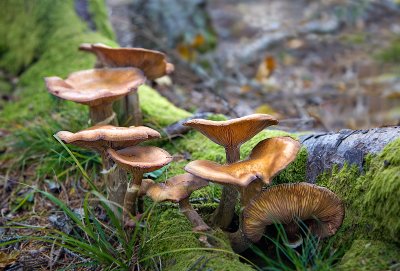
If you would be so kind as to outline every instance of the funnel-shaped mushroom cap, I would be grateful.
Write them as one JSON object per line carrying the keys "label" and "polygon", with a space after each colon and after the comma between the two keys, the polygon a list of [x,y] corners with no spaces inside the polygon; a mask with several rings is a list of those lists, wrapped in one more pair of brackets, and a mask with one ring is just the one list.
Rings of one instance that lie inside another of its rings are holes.
{"label": "funnel-shaped mushroom cap", "polygon": [[272,125],[276,125],[278,122],[274,117],[266,114],[252,114],[252,115],[225,121],[216,121],[201,119],[192,119],[183,124],[189,126],[199,131],[215,143],[225,147],[239,147],[240,145],[253,137],[265,128]]}
{"label": "funnel-shaped mushroom cap", "polygon": [[60,98],[92,106],[110,103],[129,93],[145,82],[145,78],[143,74],[140,70],[133,68],[119,68],[117,69],[98,69],[86,70],[72,73],[64,80],[58,77],[46,77],[45,79],[47,88],[50,93]]}
{"label": "funnel-shaped mushroom cap", "polygon": [[144,49],[142,48],[112,48],[102,44],[82,44],[79,48],[80,50],[94,53],[105,67],[135,67],[143,71],[146,77],[151,80],[161,77],[174,71],[174,65],[167,62],[164,54],[158,51]]}
{"label": "funnel-shaped mushroom cap", "polygon": [[266,139],[259,142],[252,151],[247,160],[242,161],[226,165],[221,165],[211,161],[201,160],[193,161],[186,165],[185,170],[193,175],[198,176],[204,179],[223,184],[232,184],[242,186],[246,186],[257,178],[261,179],[264,183],[269,184],[272,178],[294,160],[300,148],[300,143],[297,141],[289,137],[276,137],[274,138]]}
{"label": "funnel-shaped mushroom cap", "polygon": [[208,185],[207,181],[191,174],[185,173],[187,174],[178,175],[169,179],[166,182],[153,185],[148,189],[146,195],[150,197],[153,201],[158,202],[167,201],[178,202],[190,196],[192,192]]}
{"label": "funnel-shaped mushroom cap", "polygon": [[139,172],[145,173],[154,171],[166,165],[172,161],[172,156],[166,151],[160,148],[151,146],[134,146],[118,150],[108,149],[107,152],[110,156],[119,166],[127,171],[134,172],[141,171]]}
{"label": "funnel-shaped mushroom cap", "polygon": [[133,127],[135,126],[127,127],[118,127],[110,125],[97,125],[75,133],[67,131],[61,131],[56,134],[63,142],[87,148],[91,148],[97,150],[104,150],[110,148],[119,149],[138,144],[144,141],[162,137],[156,130],[143,126]]}
{"label": "funnel-shaped mushroom cap", "polygon": [[315,234],[322,238],[335,234],[337,230],[342,223],[344,216],[344,206],[339,198],[331,191],[327,189],[313,184],[305,183],[298,183],[294,184],[284,184],[275,186],[261,192],[243,211],[243,231],[247,237],[254,242],[260,241],[266,226],[276,223],[287,224],[297,221],[316,220],[309,229]]}

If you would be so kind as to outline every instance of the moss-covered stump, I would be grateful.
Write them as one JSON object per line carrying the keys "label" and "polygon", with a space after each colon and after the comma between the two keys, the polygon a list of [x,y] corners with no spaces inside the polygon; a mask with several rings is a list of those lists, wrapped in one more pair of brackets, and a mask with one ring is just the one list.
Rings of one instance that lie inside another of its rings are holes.
{"label": "moss-covered stump", "polygon": [[336,270],[341,271],[351,271],[355,270],[364,271],[395,270],[400,270],[400,252],[399,248],[392,244],[388,244],[380,241],[372,240],[355,240],[350,248],[346,253],[336,268]]}
{"label": "moss-covered stump", "polygon": [[[202,245],[198,239],[201,234],[196,234],[191,231],[191,226],[185,217],[176,209],[171,208],[166,210],[160,208],[156,208],[155,213],[148,222],[149,228],[147,235],[150,239],[144,244],[143,253],[146,258],[150,258],[160,256],[163,264],[163,270],[169,271],[192,270],[234,271],[239,271],[254,270],[250,266],[239,261],[239,256],[233,253],[227,241],[222,233],[215,233],[216,238],[218,245],[212,248],[208,248]],[[146,261],[150,263],[147,263],[151,265],[151,261]]]}

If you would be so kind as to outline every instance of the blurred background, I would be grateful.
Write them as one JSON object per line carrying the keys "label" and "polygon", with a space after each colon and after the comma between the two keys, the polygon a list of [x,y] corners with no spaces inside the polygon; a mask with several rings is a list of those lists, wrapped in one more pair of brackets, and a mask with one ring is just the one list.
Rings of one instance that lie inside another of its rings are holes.
{"label": "blurred background", "polygon": [[271,114],[282,120],[279,128],[291,131],[311,130],[332,131],[343,129],[362,129],[400,124],[400,6],[397,0],[249,0],[245,1],[227,0],[107,0],[111,21],[119,43],[124,47],[142,47],[156,49],[164,52],[177,68],[172,76],[158,80],[155,87],[175,104],[192,112],[210,112],[221,113],[234,117],[257,112]]}

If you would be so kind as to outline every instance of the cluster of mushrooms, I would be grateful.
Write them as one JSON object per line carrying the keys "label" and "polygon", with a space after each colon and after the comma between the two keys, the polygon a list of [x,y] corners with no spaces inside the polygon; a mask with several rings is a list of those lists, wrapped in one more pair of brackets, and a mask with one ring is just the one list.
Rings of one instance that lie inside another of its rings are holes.
{"label": "cluster of mushrooms", "polygon": [[[311,233],[323,238],[335,234],[344,217],[344,206],[338,197],[328,189],[307,183],[284,184],[267,187],[275,176],[293,161],[300,149],[300,143],[290,137],[278,137],[262,140],[253,149],[247,158],[240,160],[240,146],[267,127],[279,123],[272,115],[256,114],[225,121],[216,121],[201,119],[194,119],[184,122],[185,125],[197,130],[217,144],[225,148],[227,163],[223,165],[210,161],[202,160],[192,161],[185,166],[185,174],[175,176],[161,183],[148,179],[143,179],[143,174],[157,170],[169,164],[173,159],[167,151],[153,146],[140,146],[141,142],[162,137],[158,131],[141,125],[141,114],[136,89],[147,80],[153,80],[174,71],[174,66],[166,61],[165,55],[159,52],[138,48],[113,48],[100,44],[82,44],[79,49],[95,54],[97,58],[96,68],[72,73],[64,80],[58,77],[45,78],[48,91],[59,98],[88,105],[92,127],[78,132],[61,131],[56,134],[63,142],[94,150],[102,157],[104,182],[107,189],[107,196],[117,216],[124,220],[140,214],[138,200],[146,196],[157,202],[169,201],[179,204],[180,211],[185,215],[192,225],[195,232],[206,232],[212,230],[191,205],[189,199],[192,192],[206,186],[211,182],[222,185],[223,189],[219,205],[212,217],[211,225],[225,230],[235,251],[242,252],[252,243],[258,242],[265,233],[266,226],[278,223],[283,224],[289,240],[288,246],[297,247],[302,240],[299,222],[303,220]],[[124,99],[126,111],[133,116],[135,126],[119,127],[113,107],[113,102]],[[239,229],[235,232],[226,232],[235,215],[235,207],[239,201],[241,206],[239,217]],[[132,177],[128,181],[128,172]]]}

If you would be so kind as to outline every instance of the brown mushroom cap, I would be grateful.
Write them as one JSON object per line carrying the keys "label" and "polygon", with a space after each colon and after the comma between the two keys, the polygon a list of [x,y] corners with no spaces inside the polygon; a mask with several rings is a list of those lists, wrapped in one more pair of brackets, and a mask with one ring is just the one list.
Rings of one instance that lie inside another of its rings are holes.
{"label": "brown mushroom cap", "polygon": [[152,172],[166,165],[172,161],[172,156],[166,151],[160,148],[151,146],[132,146],[134,147],[129,147],[119,150],[108,149],[107,152],[110,156],[119,166],[127,171],[133,172],[138,170],[142,173]]}
{"label": "brown mushroom cap", "polygon": [[289,224],[300,220],[304,221],[313,219],[318,220],[310,228],[311,232],[322,238],[335,234],[337,230],[342,223],[344,216],[344,206],[340,199],[331,191],[325,188],[312,184],[302,182],[294,184],[283,184],[272,187],[260,193],[243,211],[243,231],[248,239],[254,242],[259,241],[264,233],[265,227],[274,223]]}
{"label": "brown mushroom cap", "polygon": [[174,71],[174,65],[167,62],[164,54],[158,51],[151,50],[140,48],[114,48],[101,44],[83,44],[78,48],[81,50],[91,52],[95,54],[104,66],[109,67],[135,67],[143,71],[146,76],[150,81],[170,73]]}
{"label": "brown mushroom cap", "polygon": [[184,174],[178,175],[169,179],[163,183],[158,183],[149,187],[146,194],[148,196],[155,202],[170,201],[174,202],[178,202],[190,196],[192,192],[208,185],[208,181],[205,180],[188,173]]}
{"label": "brown mushroom cap", "polygon": [[145,126],[118,127],[110,125],[96,125],[84,130],[74,133],[67,131],[61,131],[56,134],[63,142],[87,148],[91,148],[97,150],[103,150],[108,148],[119,149],[126,147],[135,145],[147,140],[149,140],[162,137],[157,131]]}
{"label": "brown mushroom cap", "polygon": [[272,125],[276,125],[278,122],[273,116],[265,114],[254,114],[226,121],[216,121],[201,119],[193,119],[184,123],[185,126],[189,126],[199,131],[215,143],[225,147],[238,147],[245,142],[253,137],[265,128]]}
{"label": "brown mushroom cap", "polygon": [[289,137],[276,137],[260,141],[254,148],[249,156],[246,160],[226,165],[222,165],[206,160],[201,160],[193,161],[186,165],[185,170],[193,175],[198,176],[204,179],[223,184],[232,184],[242,186],[246,186],[257,178],[261,179],[264,183],[269,184],[272,178],[294,160],[300,148],[300,143],[297,141]]}
{"label": "brown mushroom cap", "polygon": [[129,93],[145,82],[145,78],[142,72],[135,68],[119,68],[115,69],[94,69],[81,71],[72,73],[64,80],[58,77],[46,77],[45,80],[48,91],[52,94],[60,98],[92,106],[97,106],[103,104],[110,103]]}

